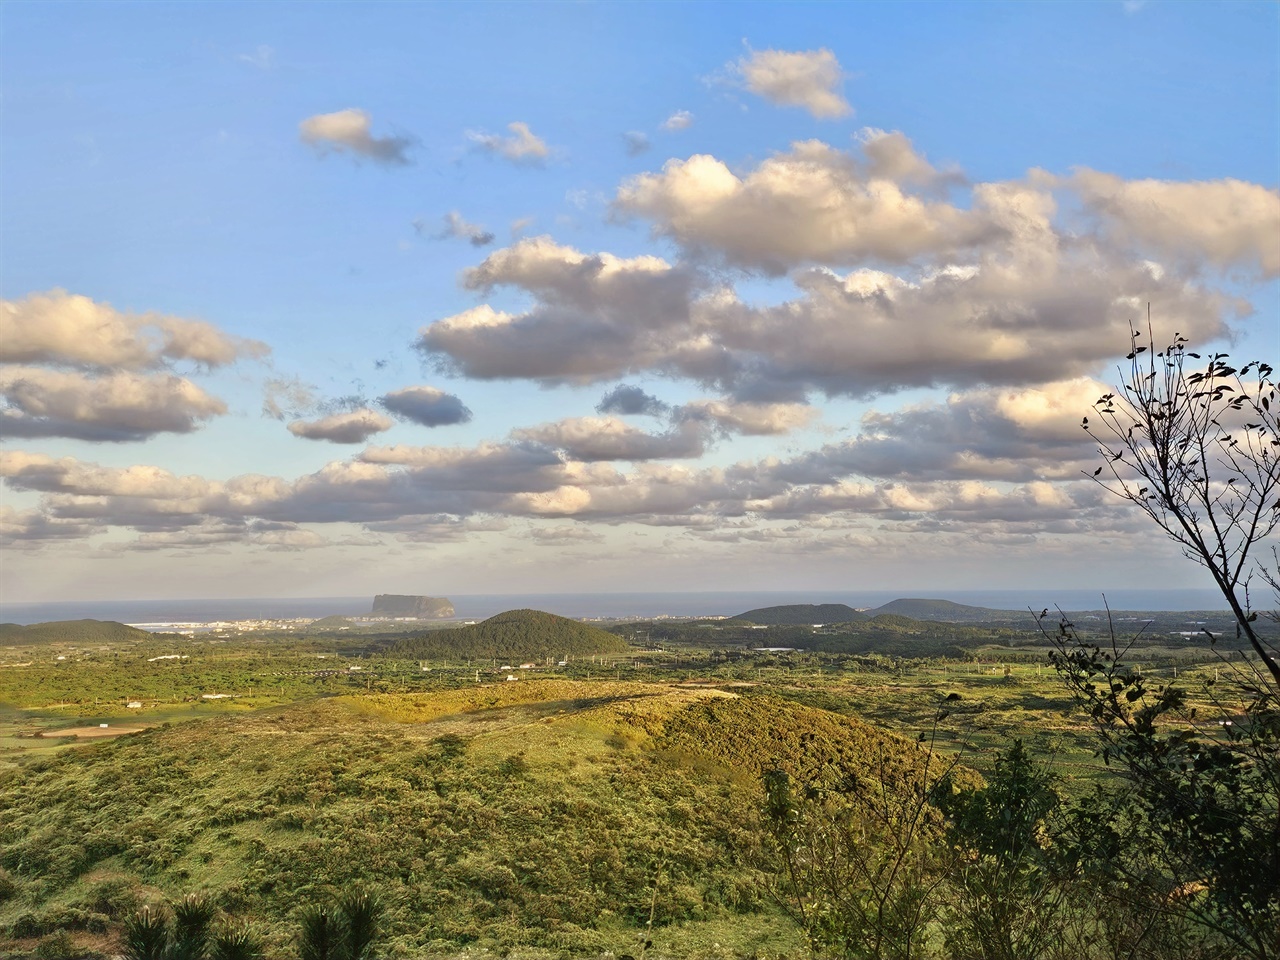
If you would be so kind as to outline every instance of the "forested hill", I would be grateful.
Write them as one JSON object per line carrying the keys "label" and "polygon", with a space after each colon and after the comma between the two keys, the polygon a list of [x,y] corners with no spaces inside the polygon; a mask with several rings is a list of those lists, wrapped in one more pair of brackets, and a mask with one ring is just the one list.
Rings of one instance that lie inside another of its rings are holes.
{"label": "forested hill", "polygon": [[0,644],[24,644],[47,643],[88,644],[134,641],[143,641],[153,638],[151,633],[118,622],[85,619],[81,620],[47,622],[28,625],[9,623],[0,623]]}
{"label": "forested hill", "polygon": [[600,653],[625,652],[630,647],[618,636],[595,627],[542,611],[519,609],[498,614],[480,623],[452,629],[436,630],[402,640],[395,645],[392,652],[411,657],[465,659],[493,658],[513,660],[534,660]]}
{"label": "forested hill", "polygon": [[742,620],[761,625],[805,625],[843,623],[856,621],[865,619],[865,615],[844,604],[794,604],[759,608],[740,614],[733,619]]}

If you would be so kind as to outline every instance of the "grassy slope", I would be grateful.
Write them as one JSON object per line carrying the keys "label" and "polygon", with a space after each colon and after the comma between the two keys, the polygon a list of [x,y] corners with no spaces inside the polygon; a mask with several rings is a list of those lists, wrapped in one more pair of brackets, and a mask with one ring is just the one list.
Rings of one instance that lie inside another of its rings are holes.
{"label": "grassy slope", "polygon": [[754,823],[760,768],[777,763],[801,773],[833,762],[866,770],[890,757],[896,770],[921,762],[917,747],[849,719],[797,704],[654,684],[547,680],[482,686],[436,694],[351,696],[161,728],[25,765],[0,777],[0,863],[18,880],[18,896],[0,906],[0,929],[27,935],[63,924],[100,927],[148,893],[206,889],[227,909],[258,917],[281,944],[297,907],[355,881],[371,882],[391,898],[393,943],[399,951],[454,948],[469,942],[579,950],[630,949],[653,907],[657,923],[653,956],[686,956],[703,939],[774,955],[799,948],[799,939],[766,898]]}

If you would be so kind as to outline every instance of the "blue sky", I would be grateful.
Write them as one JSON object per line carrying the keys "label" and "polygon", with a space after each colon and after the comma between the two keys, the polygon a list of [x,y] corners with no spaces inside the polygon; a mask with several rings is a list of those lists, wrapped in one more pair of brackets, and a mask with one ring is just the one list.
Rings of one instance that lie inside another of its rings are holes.
{"label": "blue sky", "polygon": [[0,292],[6,303],[0,349],[3,599],[756,588],[855,589],[1201,584],[1197,573],[1078,475],[1092,461],[1087,443],[1067,432],[1125,350],[1125,314],[1149,300],[1180,330],[1274,362],[1280,337],[1280,15],[1273,4],[93,4],[11,2],[2,6]]}

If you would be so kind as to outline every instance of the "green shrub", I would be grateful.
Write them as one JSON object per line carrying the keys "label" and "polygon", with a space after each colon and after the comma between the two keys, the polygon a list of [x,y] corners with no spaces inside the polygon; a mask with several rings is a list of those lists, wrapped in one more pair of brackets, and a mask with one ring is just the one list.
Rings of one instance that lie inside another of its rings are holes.
{"label": "green shrub", "polygon": [[82,956],[83,952],[77,949],[69,933],[65,930],[59,930],[42,938],[33,950],[33,957],[37,960],[69,960]]}

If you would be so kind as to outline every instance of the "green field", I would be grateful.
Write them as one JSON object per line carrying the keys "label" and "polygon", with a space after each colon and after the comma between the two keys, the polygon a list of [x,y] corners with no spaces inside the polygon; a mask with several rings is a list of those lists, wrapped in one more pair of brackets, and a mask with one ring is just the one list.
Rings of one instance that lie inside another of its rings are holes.
{"label": "green field", "polygon": [[[390,903],[384,949],[389,956],[635,957],[810,957],[802,931],[778,904],[774,870],[760,820],[763,771],[774,767],[814,783],[840,770],[871,769],[882,782],[906,782],[954,758],[956,783],[974,786],[1016,737],[1057,775],[1069,796],[1108,774],[1095,755],[1090,726],[1047,663],[1045,648],[964,626],[962,656],[755,650],[720,635],[706,645],[689,642],[693,625],[660,648],[578,656],[561,665],[551,657],[526,668],[489,659],[410,660],[376,637],[133,638],[116,643],[12,643],[0,652],[0,953],[57,952],[50,944],[114,954],[121,920],[143,903],[205,891],[228,916],[250,919],[275,955],[288,956],[299,910],[356,884],[375,885]],[[1219,668],[1187,648],[1150,647],[1145,670],[1170,676],[1176,667],[1191,690]],[[101,737],[50,737],[74,727]]]}

